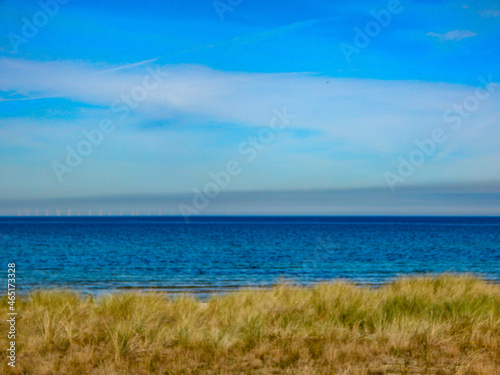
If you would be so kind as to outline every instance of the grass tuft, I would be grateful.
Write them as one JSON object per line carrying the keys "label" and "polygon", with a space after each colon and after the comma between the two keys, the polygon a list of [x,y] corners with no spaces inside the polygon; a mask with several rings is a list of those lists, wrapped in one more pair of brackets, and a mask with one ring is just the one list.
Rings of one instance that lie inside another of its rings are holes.
{"label": "grass tuft", "polygon": [[[380,288],[357,287],[344,282],[326,283],[310,288],[281,285],[269,290],[243,290],[223,296],[215,296],[206,303],[189,296],[170,298],[160,293],[117,293],[95,298],[64,290],[38,291],[17,299],[17,364],[13,370],[3,361],[0,373],[45,375],[54,374],[93,374],[97,375],[140,374],[359,374],[466,374],[483,375],[500,374],[500,288],[469,276],[442,275],[437,277],[418,277],[402,278]],[[8,301],[4,295],[0,300],[0,312],[6,317]],[[0,347],[8,347],[6,334],[0,337]],[[7,323],[4,319],[0,324],[3,333],[8,331]]]}

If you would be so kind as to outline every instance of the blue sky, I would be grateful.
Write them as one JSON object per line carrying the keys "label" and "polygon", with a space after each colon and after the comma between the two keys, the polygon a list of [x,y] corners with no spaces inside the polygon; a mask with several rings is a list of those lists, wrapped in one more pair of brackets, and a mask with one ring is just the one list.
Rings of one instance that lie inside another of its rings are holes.
{"label": "blue sky", "polygon": [[[226,214],[500,214],[500,127],[500,3],[496,1],[277,1],[141,1],[7,1],[0,3],[0,215],[36,213],[100,213]],[[211,192],[213,176],[224,172],[231,161],[238,163],[237,172]],[[77,146],[90,141],[84,134],[95,134],[92,149]],[[346,58],[345,46],[357,50]],[[358,43],[360,30],[367,46]]]}

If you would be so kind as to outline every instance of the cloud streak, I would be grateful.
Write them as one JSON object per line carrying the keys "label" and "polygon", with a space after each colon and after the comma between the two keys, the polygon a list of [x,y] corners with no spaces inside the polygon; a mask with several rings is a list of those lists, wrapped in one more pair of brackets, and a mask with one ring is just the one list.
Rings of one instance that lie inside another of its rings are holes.
{"label": "cloud streak", "polygon": [[[380,215],[498,215],[500,211],[500,185],[494,184],[452,185],[444,185],[401,189],[398,193],[393,194],[382,188],[308,190],[245,191],[223,192],[202,214],[207,215]],[[84,215],[101,213],[115,215],[146,214],[180,215],[176,204],[191,198],[186,194],[159,194],[143,195],[126,195],[100,196],[81,198],[46,199],[10,201],[0,200],[0,215],[16,215],[20,209],[23,216],[29,211],[32,216],[38,211],[40,215],[44,215],[47,209],[52,216],[59,212],[64,216],[70,211],[75,216],[79,212]]]}
{"label": "cloud streak", "polygon": [[460,41],[460,40],[472,37],[479,35],[478,34],[472,31],[466,30],[452,30],[443,34],[439,34],[434,32],[428,32],[427,35],[430,36],[438,38],[441,42],[448,41]]}

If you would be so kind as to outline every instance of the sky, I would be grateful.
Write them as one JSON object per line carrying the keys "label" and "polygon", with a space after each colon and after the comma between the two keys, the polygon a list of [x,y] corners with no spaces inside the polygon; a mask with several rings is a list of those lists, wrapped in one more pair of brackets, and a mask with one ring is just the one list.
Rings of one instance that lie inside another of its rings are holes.
{"label": "sky", "polygon": [[210,215],[214,214],[325,215],[500,215],[500,2],[496,0],[462,1],[395,0],[385,1],[312,1],[208,0],[182,1],[0,0],[0,215]]}

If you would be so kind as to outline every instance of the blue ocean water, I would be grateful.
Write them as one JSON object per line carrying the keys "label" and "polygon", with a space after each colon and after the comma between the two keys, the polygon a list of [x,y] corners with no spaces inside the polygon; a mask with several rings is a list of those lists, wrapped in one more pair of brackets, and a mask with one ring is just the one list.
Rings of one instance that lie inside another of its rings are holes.
{"label": "blue ocean water", "polygon": [[474,217],[196,217],[187,225],[181,217],[52,217],[0,218],[0,255],[6,269],[8,263],[16,262],[17,286],[23,293],[36,288],[67,287],[85,292],[98,293],[111,290],[139,288],[192,293],[202,295],[245,287],[269,286],[281,281],[288,281],[304,285],[341,278],[364,284],[381,284],[403,275],[450,272],[471,273],[491,281],[500,282],[500,218]]}

